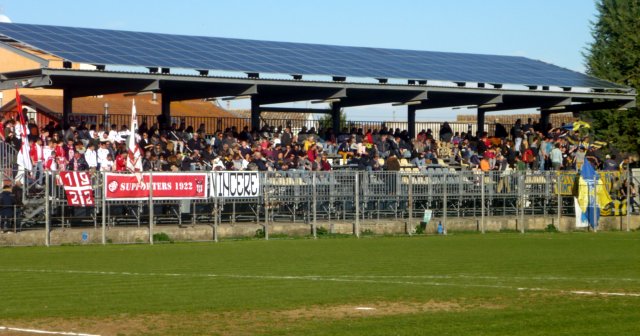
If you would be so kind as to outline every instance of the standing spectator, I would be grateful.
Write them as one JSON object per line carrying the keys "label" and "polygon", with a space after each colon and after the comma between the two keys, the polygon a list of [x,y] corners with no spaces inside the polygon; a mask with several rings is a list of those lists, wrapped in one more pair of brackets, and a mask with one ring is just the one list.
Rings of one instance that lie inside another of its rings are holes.
{"label": "standing spectator", "polygon": [[114,164],[113,157],[111,154],[107,154],[107,155],[100,163],[100,171],[109,172],[114,170]]}
{"label": "standing spectator", "polygon": [[286,127],[281,137],[280,141],[283,147],[285,147],[289,145],[291,145],[292,141],[291,127]]}
{"label": "standing spectator", "polygon": [[67,165],[67,170],[74,171],[85,171],[89,169],[87,162],[84,157],[83,153],[79,151],[75,151],[74,153],[74,157],[71,159]]}
{"label": "standing spectator", "polygon": [[93,143],[89,143],[88,147],[84,154],[84,157],[87,163],[88,167],[88,168],[91,172],[95,172],[98,168],[98,160],[97,153],[95,149],[95,145]]}
{"label": "standing spectator", "polygon": [[551,162],[553,170],[558,170],[562,167],[563,157],[562,151],[560,149],[560,143],[556,143],[555,147],[552,149],[550,155],[549,155]]}
{"label": "standing spectator", "polygon": [[332,169],[331,165],[328,160],[328,157],[326,153],[323,153],[321,157],[320,166],[320,170],[325,171],[329,171]]}
{"label": "standing spectator", "polygon": [[439,133],[440,141],[442,141],[448,143],[452,140],[453,132],[448,122],[444,122],[441,127]]}
{"label": "standing spectator", "polygon": [[496,120],[495,127],[494,136],[498,138],[503,139],[507,138],[508,134],[505,127],[500,123]]}
{"label": "standing spectator", "polygon": [[[577,151],[574,154],[575,158],[574,163],[575,161],[575,167],[577,171],[580,171],[586,157],[586,153],[585,148],[584,146],[579,146]],[[615,166],[614,169],[615,171]]]}
{"label": "standing spectator", "polygon": [[31,140],[35,139],[35,141],[30,141],[30,153],[34,171],[34,178],[36,179],[37,187],[42,186],[44,181],[44,151],[42,143],[42,139],[38,137],[36,138],[30,136]]}
{"label": "standing spectator", "polygon": [[[96,153],[97,154],[97,158],[98,166],[101,167],[102,163],[107,160],[107,155],[111,154],[108,148],[107,147],[108,143],[106,142],[101,142],[98,149]],[[113,161],[113,155],[111,160]]]}
{"label": "standing spectator", "polygon": [[9,230],[11,226],[11,222],[15,221],[15,210],[14,208],[16,203],[15,198],[10,185],[4,185],[1,193],[0,194],[0,228],[3,233]]}
{"label": "standing spectator", "polygon": [[120,172],[122,172],[126,171],[127,167],[126,166],[127,157],[127,153],[121,153],[116,157],[115,164],[115,171]]}
{"label": "standing spectator", "polygon": [[168,141],[170,141],[173,145],[173,154],[184,151],[184,142],[182,138],[178,133],[181,133],[176,128],[175,122],[168,134]]}
{"label": "standing spectator", "polygon": [[192,137],[187,143],[187,147],[192,151],[196,151],[196,150],[200,152],[204,149],[204,142],[201,137],[199,133],[193,133]]}
{"label": "standing spectator", "polygon": [[58,170],[63,171],[67,170],[66,169],[67,163],[68,162],[66,154],[62,140],[60,140],[56,142],[55,153],[56,166]]}
{"label": "standing spectator", "polygon": [[615,156],[613,156],[613,157],[607,154],[605,157],[604,166],[604,170],[607,171],[616,171],[618,167]]}

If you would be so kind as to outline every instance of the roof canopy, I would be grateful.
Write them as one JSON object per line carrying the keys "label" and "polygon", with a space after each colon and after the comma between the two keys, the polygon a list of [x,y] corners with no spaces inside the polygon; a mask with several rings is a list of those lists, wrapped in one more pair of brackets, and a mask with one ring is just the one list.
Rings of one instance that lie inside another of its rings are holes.
{"label": "roof canopy", "polygon": [[[251,98],[253,117],[258,111],[293,112],[289,109],[265,105],[303,101],[331,102],[336,114],[337,108],[388,103],[404,104],[415,110],[462,106],[477,106],[479,113],[536,107],[547,113],[573,112],[600,109],[634,108],[636,96],[634,90],[541,62],[519,57],[494,56],[303,44],[186,36],[21,24],[0,24],[0,47],[10,49],[26,57],[37,57],[27,50],[31,48],[69,60],[63,68],[49,68],[44,61],[39,68],[0,74],[0,90],[16,87],[61,89],[65,98],[66,113],[71,113],[72,98],[115,93],[162,92],[162,113],[168,115],[171,101],[220,97]],[[114,64],[155,67],[155,72],[124,72],[102,67],[91,70],[74,69],[71,62],[101,65]],[[170,73],[170,67],[188,67],[201,70],[199,76]],[[249,73],[235,76],[208,73],[205,69],[244,70]],[[332,79],[322,81],[300,78],[302,74],[334,75]],[[297,76],[284,78],[260,76],[261,72],[286,73]],[[355,81],[348,76],[379,77],[379,81]],[[296,112],[327,113],[327,109],[296,109]],[[400,82],[383,80],[382,78],[409,78]],[[522,83],[526,85],[502,85],[508,83]],[[169,67],[159,72],[157,67]]]}
{"label": "roof canopy", "polygon": [[0,42],[17,43],[55,55],[67,61],[99,65],[113,65],[174,68],[296,75],[326,75],[330,76],[460,82],[591,88],[625,88],[619,85],[546,63],[522,57],[391,49],[264,41],[109,30],[11,23],[0,23]]}

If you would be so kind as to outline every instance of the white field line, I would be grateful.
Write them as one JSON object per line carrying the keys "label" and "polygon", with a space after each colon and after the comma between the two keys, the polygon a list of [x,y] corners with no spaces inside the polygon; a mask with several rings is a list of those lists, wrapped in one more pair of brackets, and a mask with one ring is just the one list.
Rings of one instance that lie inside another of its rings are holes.
{"label": "white field line", "polygon": [[[457,278],[503,280],[518,279],[551,280],[555,277],[513,277],[451,276],[341,276],[320,276],[316,275],[300,276],[254,275],[227,274],[177,273],[151,273],[129,272],[99,271],[64,270],[26,269],[0,269],[0,272],[20,273],[18,272],[35,273],[76,274],[99,275],[132,276],[155,277],[159,276],[170,277],[186,277],[193,278],[197,277],[214,278],[253,279],[278,280],[297,280],[316,281],[362,283],[385,284],[414,285],[439,286],[470,288],[485,288],[506,289],[522,291],[539,291],[556,292],[581,295],[621,296],[640,297],[640,293],[631,293],[567,290],[533,287],[520,287],[504,285],[498,285],[442,282],[424,281],[390,280],[394,279],[459,279]],[[638,281],[637,279],[625,278],[621,279],[609,278],[602,278],[608,280]],[[556,280],[568,280],[579,281],[583,279],[577,278],[573,279],[564,277],[557,277]]]}
{"label": "white field line", "polygon": [[298,279],[312,278],[379,279],[466,279],[497,280],[501,281],[510,280],[570,281],[595,282],[613,281],[636,282],[640,283],[640,278],[582,277],[540,276],[493,276],[462,274],[442,275],[335,275],[331,276],[315,275],[291,276],[251,275],[218,274],[202,273],[159,273],[151,272],[147,273],[131,272],[99,271],[67,270],[25,269],[0,269],[0,272],[5,272],[14,273],[18,272],[33,273],[58,273],[81,274],[108,275],[153,276],[180,277],[217,277],[240,278],[255,278]]}
{"label": "white field line", "polygon": [[99,336],[101,335],[83,333],[67,332],[61,332],[51,331],[32,329],[18,328],[12,327],[0,326],[0,331],[13,331],[26,333],[37,334],[59,335],[80,336]]}

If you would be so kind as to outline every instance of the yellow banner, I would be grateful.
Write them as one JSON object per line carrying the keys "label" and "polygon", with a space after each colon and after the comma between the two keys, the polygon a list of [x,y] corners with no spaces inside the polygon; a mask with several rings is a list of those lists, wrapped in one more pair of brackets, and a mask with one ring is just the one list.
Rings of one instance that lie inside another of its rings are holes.
{"label": "yellow banner", "polygon": [[[567,196],[574,195],[574,188],[576,180],[577,172],[567,171],[559,171],[557,175],[560,181],[559,185],[560,189],[560,195]],[[620,179],[621,173],[618,171],[600,171],[598,173],[600,178],[603,182],[606,190],[610,193],[616,178]],[[556,195],[558,192],[558,183],[554,188]]]}

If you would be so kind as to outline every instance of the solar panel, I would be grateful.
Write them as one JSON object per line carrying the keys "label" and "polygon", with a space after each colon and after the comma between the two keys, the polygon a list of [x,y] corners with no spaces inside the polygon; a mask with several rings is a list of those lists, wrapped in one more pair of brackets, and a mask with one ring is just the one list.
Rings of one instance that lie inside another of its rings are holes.
{"label": "solar panel", "polygon": [[192,36],[82,28],[10,23],[0,23],[0,34],[72,62],[111,65],[179,68],[268,73],[380,78],[434,80],[443,81],[605,88],[618,88],[622,86],[543,62],[522,57],[391,49],[263,41],[214,37]]}

